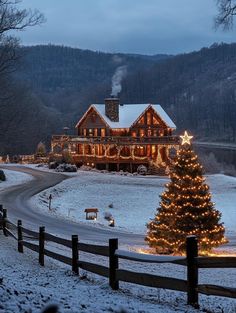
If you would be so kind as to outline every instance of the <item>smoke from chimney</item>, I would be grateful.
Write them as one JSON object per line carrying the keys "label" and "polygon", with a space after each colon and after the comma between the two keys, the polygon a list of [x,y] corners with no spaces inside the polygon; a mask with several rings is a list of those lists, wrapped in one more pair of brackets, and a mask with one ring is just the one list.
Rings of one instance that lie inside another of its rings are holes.
{"label": "smoke from chimney", "polygon": [[122,88],[121,83],[122,79],[126,76],[127,72],[127,66],[125,65],[121,66],[119,66],[116,70],[112,78],[112,90],[111,95],[115,97],[117,97],[120,92],[121,92]]}

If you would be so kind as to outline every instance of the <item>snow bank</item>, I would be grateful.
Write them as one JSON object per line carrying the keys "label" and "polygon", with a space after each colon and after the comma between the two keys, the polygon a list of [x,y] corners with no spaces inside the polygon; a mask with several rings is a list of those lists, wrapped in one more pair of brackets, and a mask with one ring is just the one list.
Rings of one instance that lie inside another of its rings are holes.
{"label": "snow bank", "polygon": [[32,176],[31,176],[27,174],[15,171],[4,169],[3,170],[6,176],[6,181],[0,182],[0,191],[6,189],[6,188],[21,184],[25,183],[33,179]]}

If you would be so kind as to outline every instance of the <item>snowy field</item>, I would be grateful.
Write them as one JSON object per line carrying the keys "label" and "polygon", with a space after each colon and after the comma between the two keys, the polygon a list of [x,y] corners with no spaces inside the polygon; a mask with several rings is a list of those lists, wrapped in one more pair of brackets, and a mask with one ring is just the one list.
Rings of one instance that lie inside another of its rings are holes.
{"label": "snowy field", "polygon": [[[182,313],[206,312],[211,313],[232,313],[236,312],[236,300],[232,299],[222,298],[212,296],[208,297],[200,295],[200,310],[196,310],[191,307],[186,305],[186,293],[177,292],[139,286],[134,284],[120,283],[120,291],[112,291],[109,287],[107,279],[81,270],[79,277],[72,274],[70,267],[46,257],[45,262],[45,267],[38,266],[38,255],[26,248],[23,255],[16,251],[17,243],[9,237],[7,238],[0,234],[0,300],[0,313],[38,313],[49,304],[55,304],[59,305],[61,313],[76,313],[80,312],[89,313],[113,312],[114,313],[169,313],[173,312]],[[124,268],[138,272],[142,266],[142,272],[144,272],[183,279],[186,279],[186,268],[181,266],[164,264],[152,264],[132,262],[120,260],[120,268]],[[235,285],[236,277],[236,273],[235,269],[220,270],[221,269],[200,270],[200,283],[212,283],[231,287]],[[81,252],[81,259],[106,265],[103,257],[89,255]],[[61,253],[68,254],[64,249]],[[50,250],[54,247],[48,246]]]}
{"label": "snowy field", "polygon": [[0,191],[6,189],[6,188],[21,184],[25,183],[33,179],[33,177],[27,174],[14,171],[3,169],[6,176],[6,181],[0,181]]}
{"label": "snowy field", "polygon": [[[34,197],[33,202],[48,213],[48,197],[52,193],[52,210],[50,214],[58,215],[73,220],[98,225],[108,226],[108,221],[104,219],[104,214],[107,212],[111,214],[115,220],[116,227],[125,230],[136,233],[144,233],[146,230],[146,224],[154,215],[157,207],[160,200],[159,196],[164,189],[168,179],[159,177],[123,176],[112,174],[82,171],[79,171],[76,176],[64,181],[58,185],[47,190]],[[216,203],[216,207],[222,214],[222,220],[225,224],[227,231],[235,231],[236,217],[236,178],[218,174],[216,175],[207,176],[207,182],[210,186],[213,201]],[[97,221],[86,221],[85,216],[84,209],[94,207],[99,209],[98,217]]]}
{"label": "snowy field", "polygon": [[[207,297],[200,294],[200,310],[195,310],[186,304],[186,293],[151,288],[125,283],[120,283],[120,291],[113,291],[109,288],[107,279],[98,276],[81,270],[79,277],[72,274],[69,267],[46,257],[45,267],[39,267],[37,254],[26,249],[22,255],[17,252],[17,244],[13,239],[4,237],[0,232],[0,313],[20,313],[41,312],[41,309],[49,304],[58,304],[62,312],[71,313],[83,312],[88,313],[98,312],[131,313],[149,313],[156,312],[165,313],[178,312],[192,313],[196,312],[221,313],[236,313],[236,300],[211,296]],[[85,222],[84,209],[88,207],[99,207],[98,222],[86,221],[102,227],[108,223],[103,217],[104,212],[111,212],[116,222],[116,227],[121,229],[140,233],[145,232],[145,224],[149,218],[154,216],[155,209],[159,201],[159,195],[163,190],[168,179],[157,177],[123,176],[112,174],[80,171],[56,186],[35,196],[32,201],[37,203],[48,214],[48,197],[51,192],[53,196],[52,204],[54,211],[49,213],[71,219]],[[233,230],[236,219],[236,210],[234,206],[236,198],[236,178],[220,175],[207,176],[207,182],[210,186],[216,206],[223,214],[223,220],[228,230]],[[186,267],[166,264],[154,264],[142,263],[120,260],[119,267],[138,272],[143,272],[182,279],[186,279]],[[199,283],[204,283],[235,287],[236,275],[235,269],[200,269]],[[31,176],[11,171],[4,170],[7,175],[8,181],[2,184],[2,189],[30,180]],[[91,255],[81,252],[79,257],[83,260],[89,261],[103,265],[107,265],[107,258]],[[71,252],[64,247],[60,249],[51,243],[47,243],[47,248],[70,256]]]}

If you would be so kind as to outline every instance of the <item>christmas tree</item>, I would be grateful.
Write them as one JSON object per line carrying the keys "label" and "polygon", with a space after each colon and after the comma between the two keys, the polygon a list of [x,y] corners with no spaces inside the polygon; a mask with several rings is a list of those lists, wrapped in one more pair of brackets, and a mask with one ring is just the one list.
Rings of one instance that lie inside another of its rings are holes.
{"label": "christmas tree", "polygon": [[223,225],[220,221],[221,215],[219,211],[215,209],[211,199],[211,195],[209,191],[209,187],[205,182],[203,175],[203,169],[199,162],[197,156],[192,149],[190,141],[191,137],[185,132],[184,136],[180,136],[182,139],[182,144],[175,161],[170,176],[170,183],[166,184],[166,189],[161,196],[161,201],[156,213],[155,218],[147,225],[148,229],[146,240],[150,247],[154,247],[157,253],[168,253],[181,254],[185,252],[185,247],[186,237],[190,235],[196,235],[199,243],[199,250],[202,252],[208,252],[213,248],[227,242],[224,236],[225,229]]}

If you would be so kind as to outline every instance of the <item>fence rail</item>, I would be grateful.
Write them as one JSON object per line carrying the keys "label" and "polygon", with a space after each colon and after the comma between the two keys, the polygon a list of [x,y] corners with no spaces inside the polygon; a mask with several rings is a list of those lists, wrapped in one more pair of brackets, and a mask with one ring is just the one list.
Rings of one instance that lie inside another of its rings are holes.
{"label": "fence rail", "polygon": [[66,247],[71,248],[72,246],[71,240],[66,239],[58,237],[48,233],[45,233],[45,240],[47,240],[55,243],[60,244]]}
{"label": "fence rail", "polygon": [[[236,298],[236,288],[227,287],[207,284],[198,284],[198,268],[236,268],[236,257],[198,257],[197,237],[193,236],[187,237],[186,244],[186,257],[178,256],[159,256],[142,254],[118,249],[118,239],[110,239],[108,245],[98,245],[79,242],[77,235],[72,235],[71,240],[59,237],[46,232],[44,227],[39,227],[39,232],[28,229],[22,226],[22,221],[18,220],[17,225],[8,220],[7,215],[7,210],[0,205],[0,227],[3,231],[4,235],[14,238],[18,243],[18,252],[23,253],[24,247],[38,253],[39,260],[39,264],[44,266],[44,260],[45,256],[49,257],[66,264],[72,267],[72,271],[76,274],[79,274],[79,269],[81,269],[109,278],[109,285],[114,290],[119,289],[119,281],[142,285],[150,287],[161,288],[179,291],[187,293],[187,300],[189,304],[197,308],[199,307],[198,295],[201,294],[225,297]],[[146,273],[132,271],[123,269],[119,269],[119,259],[122,259],[136,262],[153,263],[170,263],[187,267],[187,276],[186,280],[169,277],[164,277]],[[105,266],[81,260],[79,253],[81,251],[87,253],[108,257],[109,261],[109,266]],[[45,248],[45,242],[49,241],[61,245],[71,249],[71,257],[63,255]],[[37,239],[38,244],[34,243]]]}
{"label": "fence rail", "polygon": [[140,273],[124,270],[123,269],[117,271],[117,279],[121,281],[137,284],[145,286],[175,290],[185,292],[187,292],[187,281],[179,279],[166,277],[158,276],[150,274],[144,273]]}
{"label": "fence rail", "polygon": [[142,262],[151,263],[169,263],[181,265],[186,265],[186,257],[182,257],[164,256],[166,255],[160,256],[153,255],[143,254],[127,251],[117,249],[115,253],[120,259],[124,259],[132,261]]}

